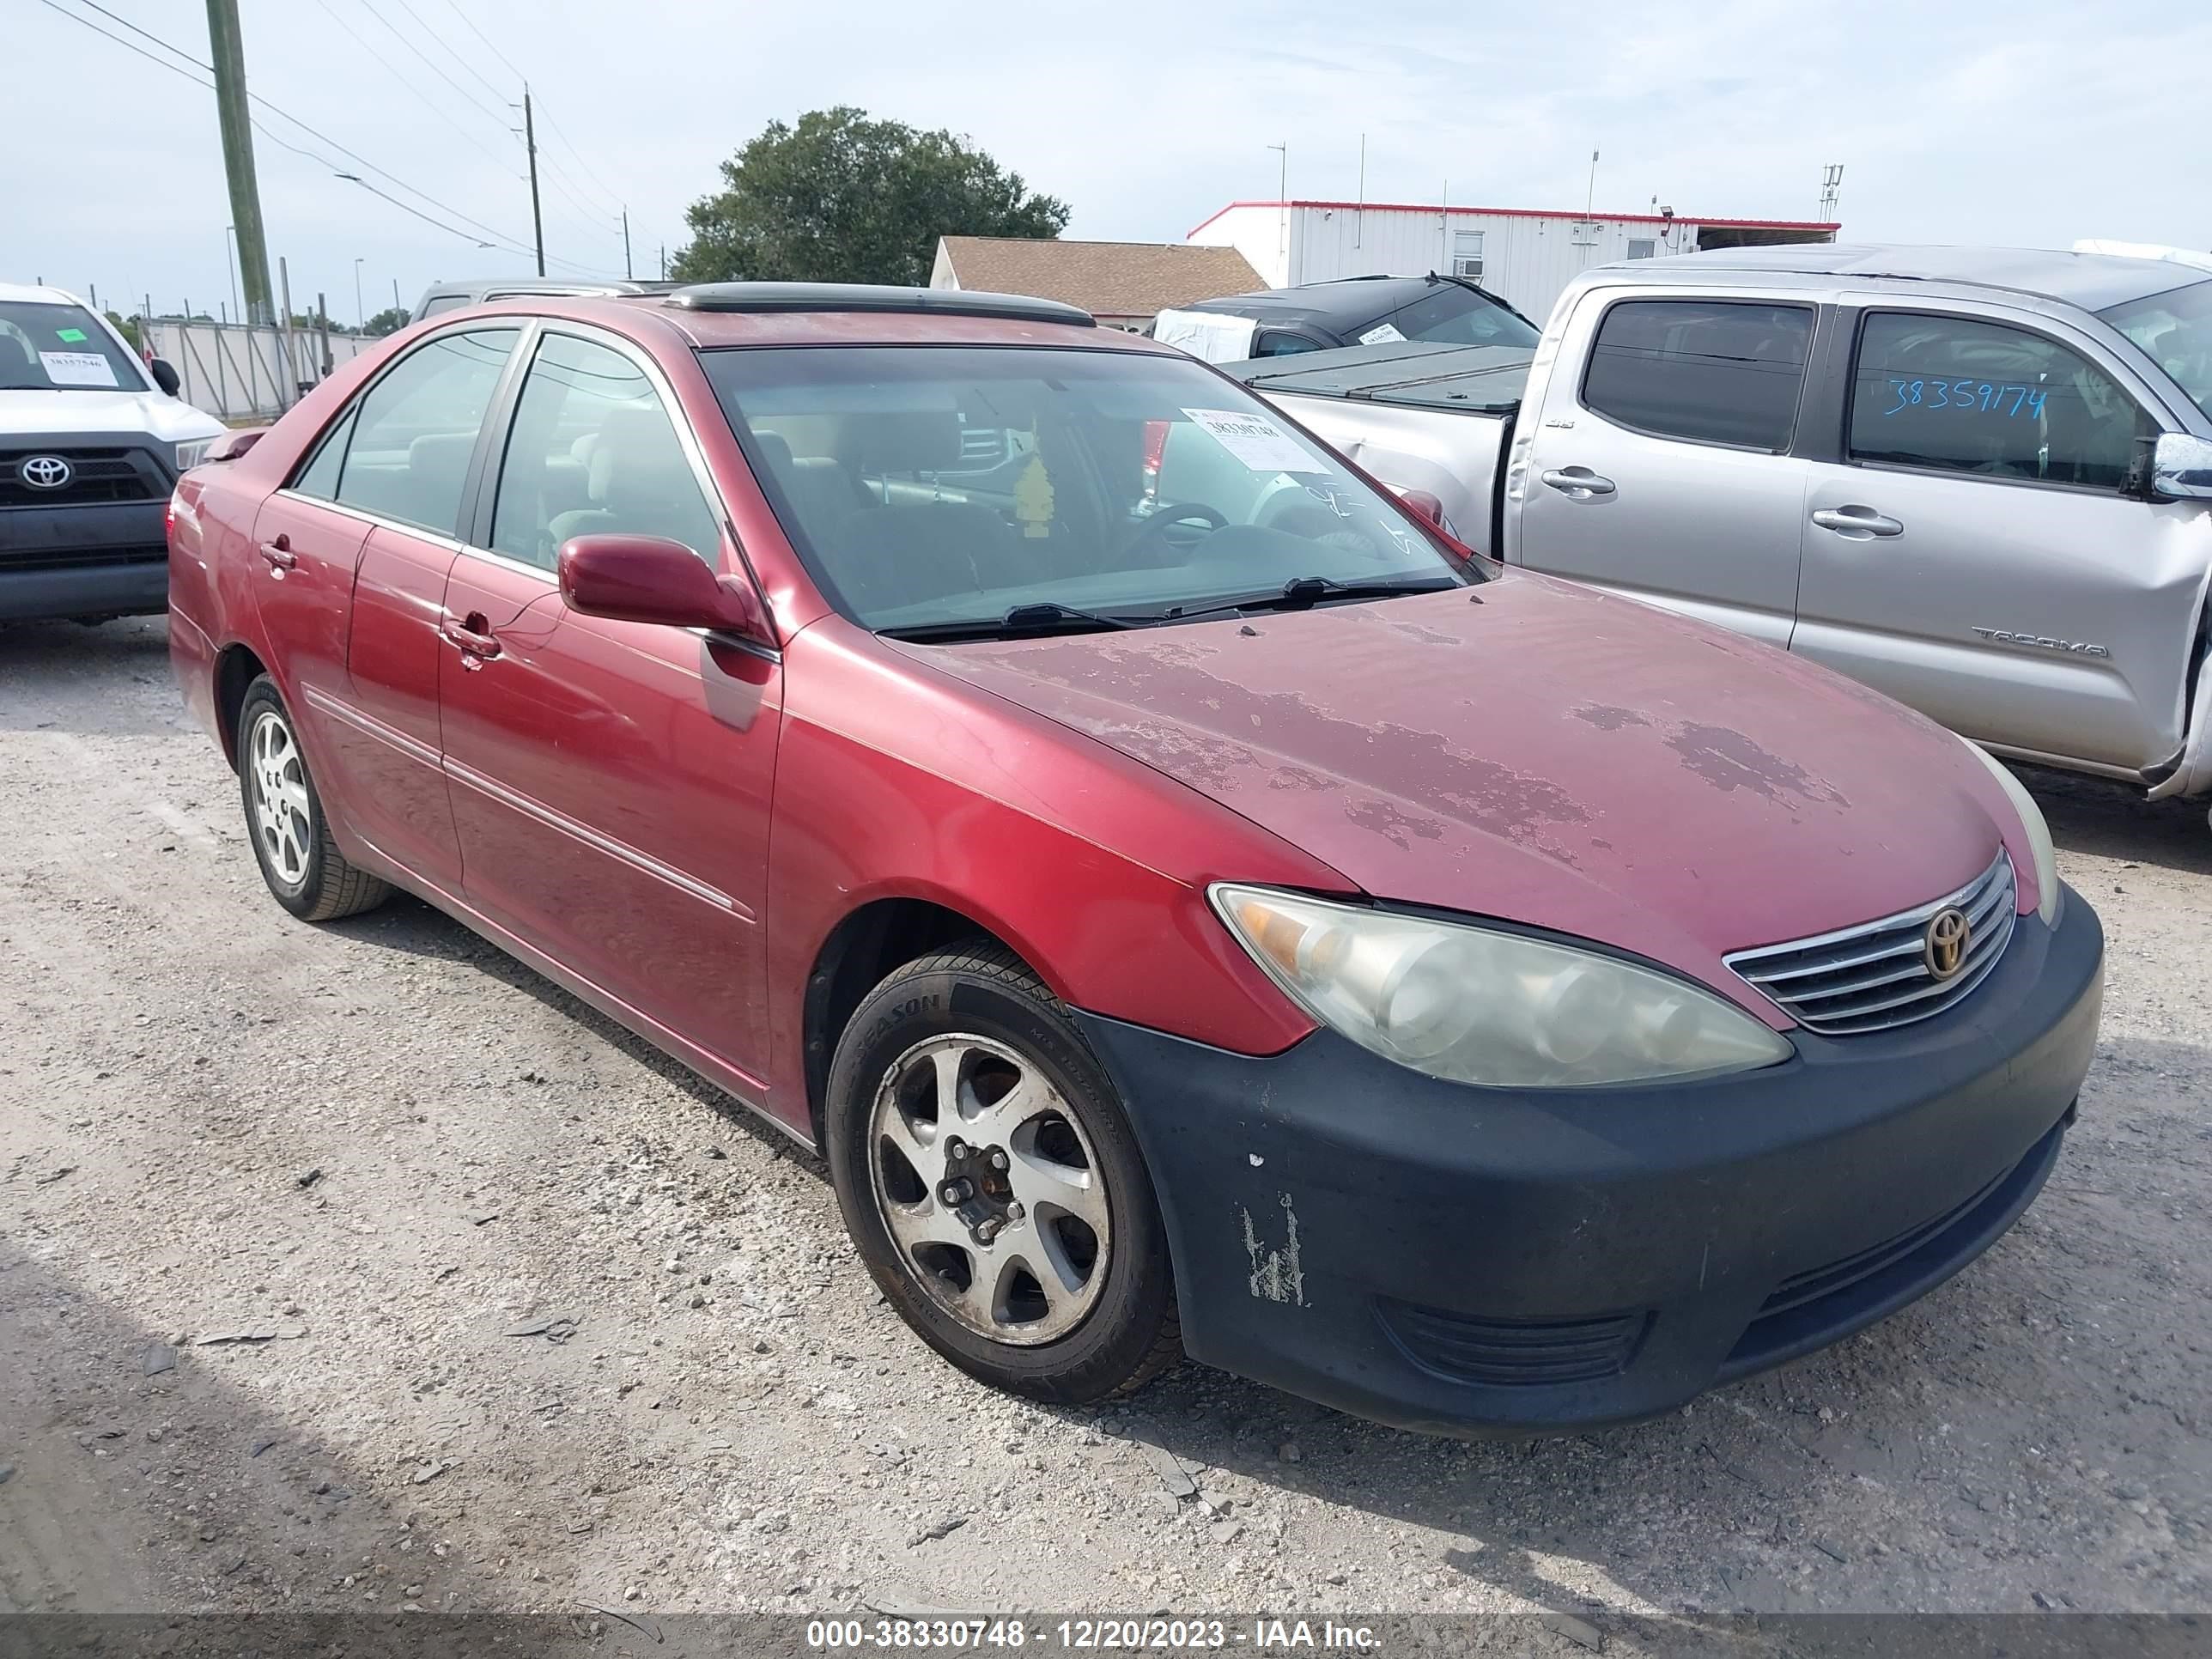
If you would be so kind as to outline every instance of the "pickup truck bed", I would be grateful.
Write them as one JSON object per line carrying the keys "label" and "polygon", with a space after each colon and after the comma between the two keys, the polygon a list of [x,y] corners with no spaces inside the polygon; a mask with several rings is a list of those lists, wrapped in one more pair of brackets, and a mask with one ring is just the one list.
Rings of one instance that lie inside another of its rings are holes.
{"label": "pickup truck bed", "polygon": [[[1486,555],[1499,554],[1500,464],[1527,383],[1534,352],[1526,349],[1406,342],[1243,361],[1222,368],[1394,488],[1425,489],[1440,501],[1455,532]],[[1445,422],[1433,418],[1437,410],[1474,418]]]}

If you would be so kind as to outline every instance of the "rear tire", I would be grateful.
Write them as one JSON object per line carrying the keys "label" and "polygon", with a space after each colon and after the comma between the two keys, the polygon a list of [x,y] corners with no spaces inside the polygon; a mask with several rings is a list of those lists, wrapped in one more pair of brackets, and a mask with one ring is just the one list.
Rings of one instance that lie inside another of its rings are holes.
{"label": "rear tire", "polygon": [[1076,1404],[1133,1392],[1182,1357],[1164,1229],[1135,1138],[1111,1085],[1062,1006],[1012,951],[981,938],[902,966],[861,1000],[840,1038],[827,1088],[824,1146],[845,1221],[872,1279],[918,1335],[957,1367],[992,1386],[1039,1400]]}
{"label": "rear tire", "polygon": [[325,921],[360,913],[384,902],[392,890],[386,883],[347,861],[332,836],[291,717],[273,680],[265,674],[256,678],[246,690],[239,716],[235,744],[247,831],[264,880],[278,902],[296,917],[310,921]]}

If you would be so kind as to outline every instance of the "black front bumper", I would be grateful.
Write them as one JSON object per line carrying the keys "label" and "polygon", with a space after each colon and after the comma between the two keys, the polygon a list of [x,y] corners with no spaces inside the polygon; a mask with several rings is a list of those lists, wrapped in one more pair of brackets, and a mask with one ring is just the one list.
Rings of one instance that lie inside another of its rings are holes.
{"label": "black front bumper", "polygon": [[0,621],[100,617],[155,613],[167,609],[166,501],[157,500],[0,508]]}
{"label": "black front bumper", "polygon": [[1323,1030],[1276,1057],[1244,1057],[1095,1016],[1078,1016],[1127,1104],[1152,1171],[1170,1235],[1186,1346],[1194,1358],[1402,1428],[1457,1433],[1561,1431],[1644,1417],[1679,1406],[1707,1388],[1832,1343],[1924,1294],[1984,1251],[2032,1201],[2052,1165],[2095,1045],[2102,991],[2102,929],[2087,903],[2069,892],[2055,931],[2023,918],[1999,968],[1958,1008],[1899,1030],[1838,1039],[1794,1033],[1797,1058],[1760,1072],[1689,1085],[1566,1091],[1482,1090],[1425,1078]]}

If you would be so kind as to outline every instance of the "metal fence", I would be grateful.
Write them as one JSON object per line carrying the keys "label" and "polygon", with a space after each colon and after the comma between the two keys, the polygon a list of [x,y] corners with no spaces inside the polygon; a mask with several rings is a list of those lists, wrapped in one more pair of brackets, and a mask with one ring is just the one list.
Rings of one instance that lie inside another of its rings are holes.
{"label": "metal fence", "polygon": [[141,319],[142,337],[150,356],[168,361],[180,374],[180,398],[207,413],[226,420],[273,418],[331,371],[376,342],[305,328]]}

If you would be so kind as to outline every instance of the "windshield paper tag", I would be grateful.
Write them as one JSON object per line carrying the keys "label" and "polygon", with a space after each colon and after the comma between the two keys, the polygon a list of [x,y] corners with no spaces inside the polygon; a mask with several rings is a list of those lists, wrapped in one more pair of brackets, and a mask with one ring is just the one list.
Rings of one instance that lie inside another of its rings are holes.
{"label": "windshield paper tag", "polygon": [[1256,473],[1326,473],[1329,469],[1325,463],[1309,454],[1291,436],[1261,415],[1214,410],[1185,408],[1182,412],[1222,445],[1248,469]]}
{"label": "windshield paper tag", "polygon": [[63,328],[56,330],[56,337],[65,343],[75,344],[83,343],[88,338],[84,331],[74,328]]}
{"label": "windshield paper tag", "polygon": [[100,352],[42,352],[38,353],[47,377],[54,386],[118,388],[119,383],[112,363]]}
{"label": "windshield paper tag", "polygon": [[1389,322],[1384,322],[1358,336],[1359,343],[1370,345],[1403,341],[1407,337]]}

